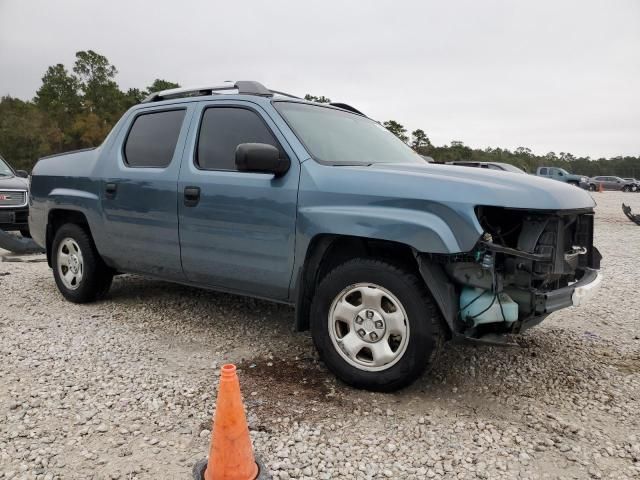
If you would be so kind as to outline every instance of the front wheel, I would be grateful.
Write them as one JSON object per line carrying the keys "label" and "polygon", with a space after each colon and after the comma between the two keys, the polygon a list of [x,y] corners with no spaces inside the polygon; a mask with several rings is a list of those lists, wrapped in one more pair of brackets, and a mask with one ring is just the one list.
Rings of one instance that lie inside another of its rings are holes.
{"label": "front wheel", "polygon": [[56,233],[52,245],[52,264],[55,282],[59,290],[66,299],[75,303],[85,303],[97,300],[106,294],[110,287],[113,276],[112,270],[106,266],[96,249],[91,238],[85,229],[75,224],[66,224],[59,228]]}
{"label": "front wheel", "polygon": [[592,192],[596,191],[596,185],[594,184],[590,184],[589,187],[589,191],[593,191]]}
{"label": "front wheel", "polygon": [[357,258],[339,265],[320,282],[313,299],[311,311],[311,327],[314,343],[323,361],[334,374],[349,385],[375,391],[391,391],[399,389],[411,383],[434,363],[442,349],[445,337],[441,315],[420,277],[412,271],[385,261]]}

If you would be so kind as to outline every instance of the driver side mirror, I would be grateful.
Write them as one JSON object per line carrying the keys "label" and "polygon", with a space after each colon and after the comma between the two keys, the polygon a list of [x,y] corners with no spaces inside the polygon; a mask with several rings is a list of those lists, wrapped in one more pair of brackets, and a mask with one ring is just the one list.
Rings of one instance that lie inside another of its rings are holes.
{"label": "driver side mirror", "polygon": [[28,178],[29,175],[27,171],[23,170],[16,170],[15,173],[17,177],[24,178]]}
{"label": "driver side mirror", "polygon": [[237,146],[235,156],[235,161],[238,171],[247,172],[272,173],[277,177],[285,174],[290,167],[290,160],[287,158],[280,158],[280,153],[278,149],[272,145],[260,143],[244,143]]}

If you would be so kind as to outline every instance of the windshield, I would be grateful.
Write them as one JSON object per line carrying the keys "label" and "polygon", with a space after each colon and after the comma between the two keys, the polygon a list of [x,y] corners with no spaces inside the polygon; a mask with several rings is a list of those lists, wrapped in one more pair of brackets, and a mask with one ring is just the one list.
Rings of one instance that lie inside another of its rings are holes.
{"label": "windshield", "polygon": [[559,171],[560,172],[565,175],[570,175],[569,172],[568,172],[564,169],[560,168],[558,169]]}
{"label": "windshield", "polygon": [[13,172],[11,168],[7,165],[2,157],[0,157],[0,176],[13,176]]}
{"label": "windshield", "polygon": [[292,102],[274,102],[275,106],[307,149],[313,158],[319,161],[337,165],[388,163],[416,163],[425,164],[425,160],[384,127],[366,117],[332,108]]}

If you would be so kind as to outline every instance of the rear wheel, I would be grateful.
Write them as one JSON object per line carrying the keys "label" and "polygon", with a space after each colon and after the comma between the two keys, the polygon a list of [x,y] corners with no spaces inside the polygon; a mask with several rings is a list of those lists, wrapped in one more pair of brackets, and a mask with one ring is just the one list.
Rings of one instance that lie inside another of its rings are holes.
{"label": "rear wheel", "polygon": [[355,387],[379,391],[393,391],[410,384],[428,368],[432,366],[443,347],[445,335],[439,310],[417,274],[405,268],[383,261],[360,258],[345,262],[334,269],[320,282],[313,300],[311,311],[311,325],[313,340],[321,357],[329,369],[342,380]]}
{"label": "rear wheel", "polygon": [[589,191],[596,191],[596,185],[594,184],[590,184],[589,187]]}
{"label": "rear wheel", "polygon": [[627,186],[624,186],[622,189],[623,192],[629,192],[630,190],[631,189]]}
{"label": "rear wheel", "polygon": [[66,299],[75,303],[85,303],[97,300],[105,295],[109,290],[113,276],[112,270],[104,264],[96,249],[90,236],[81,226],[74,224],[66,224],[59,228],[55,235],[52,245],[52,264],[55,282],[59,290]]}

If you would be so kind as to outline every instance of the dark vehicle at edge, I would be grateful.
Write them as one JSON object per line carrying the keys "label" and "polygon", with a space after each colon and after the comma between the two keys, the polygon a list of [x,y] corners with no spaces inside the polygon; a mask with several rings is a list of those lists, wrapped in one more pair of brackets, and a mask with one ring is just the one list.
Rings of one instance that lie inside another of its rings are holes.
{"label": "dark vehicle at edge", "polygon": [[0,155],[0,230],[9,231],[20,231],[23,236],[29,237],[28,216],[28,187],[27,172],[20,170],[14,170]]}

